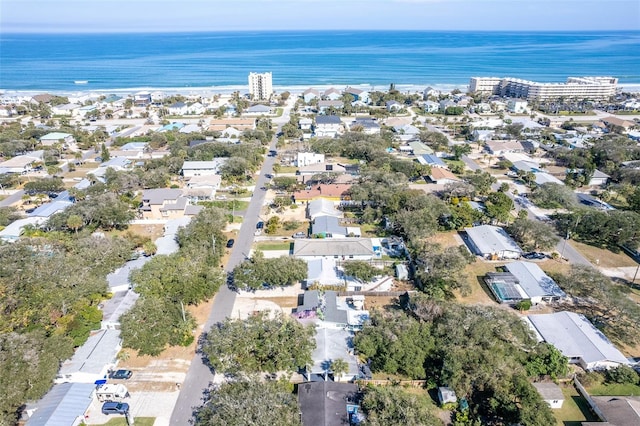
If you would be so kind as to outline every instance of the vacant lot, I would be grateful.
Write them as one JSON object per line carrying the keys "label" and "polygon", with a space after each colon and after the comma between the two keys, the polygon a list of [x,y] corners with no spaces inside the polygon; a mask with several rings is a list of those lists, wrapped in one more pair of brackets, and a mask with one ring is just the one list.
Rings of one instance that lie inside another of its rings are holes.
{"label": "vacant lot", "polygon": [[637,266],[636,262],[622,251],[618,253],[614,253],[608,250],[599,248],[578,242],[574,240],[570,242],[579,252],[593,264],[604,268],[627,267]]}

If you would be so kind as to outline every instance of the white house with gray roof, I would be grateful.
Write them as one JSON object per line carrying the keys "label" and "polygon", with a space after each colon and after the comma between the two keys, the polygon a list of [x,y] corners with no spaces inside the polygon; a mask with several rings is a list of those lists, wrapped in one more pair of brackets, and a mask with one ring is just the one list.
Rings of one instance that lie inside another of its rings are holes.
{"label": "white house with gray roof", "polygon": [[465,240],[472,252],[483,257],[495,260],[502,259],[518,259],[523,253],[522,249],[516,243],[506,232],[503,228],[490,225],[483,225],[470,228],[465,228],[467,238]]}
{"label": "white house with gray roof", "polygon": [[626,357],[615,347],[603,333],[599,330],[583,315],[566,311],[549,314],[531,315],[526,317],[534,330],[541,339],[555,346],[562,354],[568,358],[570,363],[577,364],[587,370],[602,370],[630,364]]}
{"label": "white house with gray roof", "polygon": [[344,239],[299,239],[294,242],[293,256],[304,260],[328,258],[332,258],[342,260],[362,260],[366,261],[371,260],[376,256],[371,238],[346,238]]}
{"label": "white house with gray roof", "polygon": [[77,383],[93,383],[97,380],[107,379],[108,371],[116,366],[117,361],[116,357],[121,348],[121,343],[120,332],[117,330],[99,330],[90,336],[84,344],[78,348],[71,358],[63,362],[55,382],[60,383],[70,382]]}

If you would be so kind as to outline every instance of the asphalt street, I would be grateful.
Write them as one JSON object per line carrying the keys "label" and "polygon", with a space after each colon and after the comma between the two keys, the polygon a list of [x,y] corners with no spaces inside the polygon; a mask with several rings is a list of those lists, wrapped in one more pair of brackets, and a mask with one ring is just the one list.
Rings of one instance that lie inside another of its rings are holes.
{"label": "asphalt street", "polygon": [[[255,229],[265,199],[266,191],[260,188],[267,186],[268,180],[264,175],[273,173],[273,167],[276,157],[267,156],[262,166],[252,198],[243,218],[243,222],[234,244],[233,250],[225,267],[225,272],[230,272],[248,256],[253,241]],[[177,401],[171,416],[170,425],[183,426],[191,423],[195,409],[202,405],[204,392],[213,380],[214,376],[210,370],[204,363],[200,355],[196,354],[187,373]],[[223,321],[231,315],[236,297],[236,293],[224,285],[217,293],[209,316],[204,326],[204,330],[210,329],[212,325]],[[286,107],[282,116],[272,120],[277,126],[276,135],[280,130],[283,123],[289,122],[290,107]],[[275,135],[268,149],[275,150],[277,139]]]}

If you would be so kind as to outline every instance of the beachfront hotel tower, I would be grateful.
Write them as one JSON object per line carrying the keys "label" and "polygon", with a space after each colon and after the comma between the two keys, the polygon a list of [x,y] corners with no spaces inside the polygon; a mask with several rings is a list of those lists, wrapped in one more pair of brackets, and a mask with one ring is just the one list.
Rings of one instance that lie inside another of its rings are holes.
{"label": "beachfront hotel tower", "polygon": [[250,72],[248,78],[249,88],[249,92],[251,99],[256,100],[268,100],[273,93],[272,80],[272,72],[262,73],[258,73]]}
{"label": "beachfront hotel tower", "polygon": [[608,99],[616,94],[618,79],[613,77],[569,77],[565,83],[544,83],[514,78],[480,77],[471,77],[469,87],[469,91],[473,93],[480,93],[510,97],[525,98],[529,101],[538,101],[565,98],[599,100]]}

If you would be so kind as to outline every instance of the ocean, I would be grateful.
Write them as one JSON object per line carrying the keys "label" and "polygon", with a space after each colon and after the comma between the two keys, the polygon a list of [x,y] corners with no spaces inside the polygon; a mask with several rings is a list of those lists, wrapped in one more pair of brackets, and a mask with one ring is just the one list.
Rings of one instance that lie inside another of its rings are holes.
{"label": "ocean", "polygon": [[604,75],[618,77],[621,85],[640,86],[640,31],[604,32],[477,32],[359,31],[284,31],[276,32],[157,33],[132,34],[0,34],[0,91],[46,91],[57,92],[135,90],[142,88],[174,89],[207,88],[214,90],[246,89],[248,72],[272,72],[274,88],[362,85],[369,89],[386,90],[392,83],[399,87],[465,87],[472,76],[507,76],[546,82],[563,82],[569,76]]}

